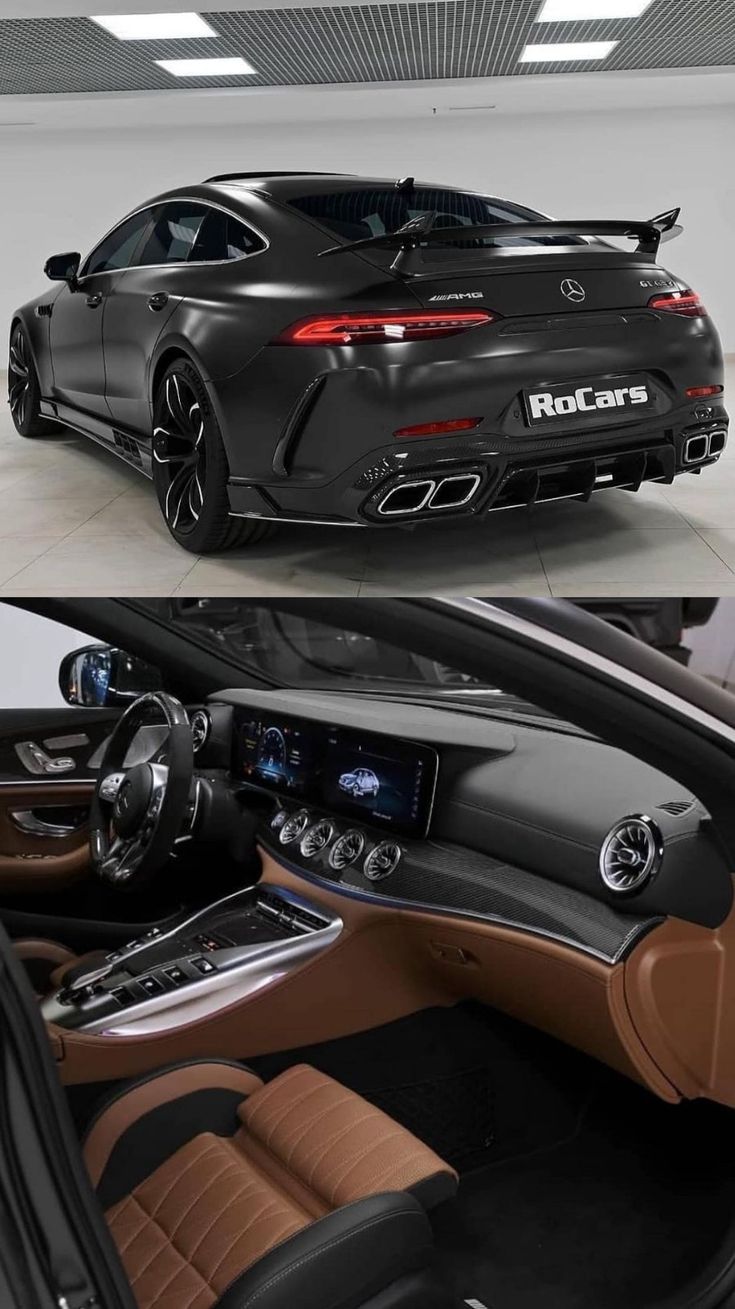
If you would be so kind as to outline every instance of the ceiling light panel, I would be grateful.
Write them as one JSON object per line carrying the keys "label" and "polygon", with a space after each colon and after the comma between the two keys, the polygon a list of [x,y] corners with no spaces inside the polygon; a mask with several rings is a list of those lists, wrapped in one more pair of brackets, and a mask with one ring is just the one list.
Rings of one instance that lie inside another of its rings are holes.
{"label": "ceiling light panel", "polygon": [[546,0],[536,18],[537,22],[575,21],[581,22],[637,18],[649,7],[651,0]]}
{"label": "ceiling light panel", "polygon": [[180,13],[162,13],[91,16],[91,20],[109,32],[119,40],[128,41],[146,40],[152,41],[205,38],[217,36],[217,32],[196,12],[182,12]]}
{"label": "ceiling light panel", "polygon": [[520,57],[520,62],[525,63],[541,62],[548,63],[585,61],[598,61],[606,59],[618,43],[614,40],[612,41],[530,44],[526,46]]}
{"label": "ceiling light panel", "polygon": [[242,57],[226,57],[224,58],[186,59],[156,60],[157,64],[175,77],[226,77],[250,75],[256,75],[256,70]]}

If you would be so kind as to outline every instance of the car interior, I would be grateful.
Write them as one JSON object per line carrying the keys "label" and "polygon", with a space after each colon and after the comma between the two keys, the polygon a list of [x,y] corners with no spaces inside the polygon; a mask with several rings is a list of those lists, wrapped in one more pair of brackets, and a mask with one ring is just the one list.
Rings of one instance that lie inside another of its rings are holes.
{"label": "car interior", "polygon": [[731,871],[702,798],[640,758],[539,706],[394,644],[254,602],[140,600],[115,603],[130,620],[126,647],[109,643],[108,621],[58,669],[64,706],[0,710],[0,915],[37,998],[91,1181],[140,1309],[269,1308],[293,1301],[388,1309],[472,1305],[485,1309],[570,1309],[658,1303],[707,1281],[727,1245],[735,1197],[730,1151],[735,1075],[728,1007],[735,990],[735,928]]}

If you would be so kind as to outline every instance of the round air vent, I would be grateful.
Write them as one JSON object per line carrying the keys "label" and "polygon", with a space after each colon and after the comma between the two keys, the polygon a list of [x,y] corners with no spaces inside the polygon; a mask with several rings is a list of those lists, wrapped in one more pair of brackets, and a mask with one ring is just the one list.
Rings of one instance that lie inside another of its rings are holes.
{"label": "round air vent", "polygon": [[331,867],[337,871],[341,871],[352,864],[359,858],[363,851],[365,843],[365,838],[362,832],[357,829],[349,829],[340,836],[330,851],[329,862]]}
{"label": "round air vent", "polygon": [[300,852],[305,858],[312,858],[330,842],[334,833],[334,826],[327,818],[318,821],[307,830],[301,841]]}
{"label": "round air vent", "polygon": [[402,855],[401,847],[393,841],[383,841],[373,848],[369,853],[365,861],[363,870],[366,877],[371,880],[378,881],[391,875],[397,867]]}
{"label": "round air vent", "polygon": [[211,728],[211,720],[208,713],[205,710],[201,709],[195,711],[191,716],[190,721],[190,725],[192,737],[192,743],[194,754],[196,754],[202,749],[208,738]]}
{"label": "round air vent", "polygon": [[601,848],[599,865],[601,877],[608,889],[616,893],[632,893],[641,890],[657,873],[663,857],[663,842],[660,830],[653,820],[644,815],[631,815],[617,823],[608,834]]}
{"label": "round air vent", "polygon": [[307,809],[301,809],[290,815],[282,825],[278,834],[279,842],[283,845],[291,844],[302,837],[310,823],[312,817]]}

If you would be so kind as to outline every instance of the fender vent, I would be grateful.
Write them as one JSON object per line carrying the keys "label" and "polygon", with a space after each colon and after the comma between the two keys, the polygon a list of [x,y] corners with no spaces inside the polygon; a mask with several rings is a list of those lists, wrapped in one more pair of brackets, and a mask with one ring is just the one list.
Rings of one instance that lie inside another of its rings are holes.
{"label": "fender vent", "polygon": [[661,834],[656,824],[645,815],[632,815],[617,823],[608,834],[604,841],[600,852],[599,869],[602,880],[609,890],[619,894],[629,894],[640,891],[657,874],[663,855],[663,844]]}
{"label": "fender vent", "polygon": [[657,808],[670,814],[676,816],[680,816],[690,811],[694,806],[694,801],[690,800],[679,800],[677,801],[665,802],[657,806]]}

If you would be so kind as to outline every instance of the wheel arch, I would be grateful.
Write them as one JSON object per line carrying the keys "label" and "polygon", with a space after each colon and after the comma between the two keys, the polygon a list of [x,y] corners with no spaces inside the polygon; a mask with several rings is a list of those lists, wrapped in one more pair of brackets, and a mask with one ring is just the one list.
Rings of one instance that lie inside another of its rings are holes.
{"label": "wheel arch", "polygon": [[205,388],[217,422],[229,462],[229,455],[227,426],[215,385],[210,379],[210,373],[198,353],[192,346],[189,340],[177,334],[160,341],[151,361],[149,372],[149,398],[152,414],[154,409],[156,392],[166,368],[177,359],[182,359],[194,366],[198,372]]}

